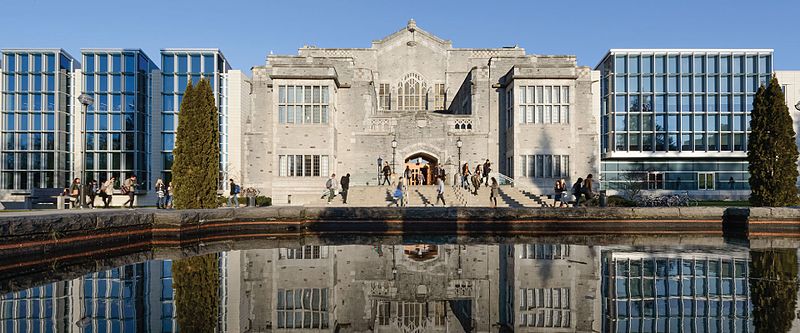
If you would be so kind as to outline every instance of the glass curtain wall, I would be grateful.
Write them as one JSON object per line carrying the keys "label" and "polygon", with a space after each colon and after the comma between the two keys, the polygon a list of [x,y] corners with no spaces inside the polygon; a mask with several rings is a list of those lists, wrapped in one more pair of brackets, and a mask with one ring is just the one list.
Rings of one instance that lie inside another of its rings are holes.
{"label": "glass curtain wall", "polygon": [[26,192],[33,188],[45,188],[64,187],[69,184],[70,167],[70,141],[72,105],[72,74],[74,69],[80,66],[68,53],[58,49],[32,49],[30,50],[6,50],[2,52],[3,67],[1,77],[3,90],[0,96],[0,121],[2,125],[2,145],[0,149],[2,156],[0,187],[5,190]]}

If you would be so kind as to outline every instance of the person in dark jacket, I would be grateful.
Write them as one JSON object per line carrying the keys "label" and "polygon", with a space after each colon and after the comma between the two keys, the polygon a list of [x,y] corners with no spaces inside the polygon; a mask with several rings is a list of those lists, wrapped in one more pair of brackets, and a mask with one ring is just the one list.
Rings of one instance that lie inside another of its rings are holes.
{"label": "person in dark jacket", "polygon": [[389,178],[391,176],[392,172],[391,167],[390,167],[388,162],[386,162],[382,170],[383,177],[384,177],[380,185],[391,184],[391,182]]}
{"label": "person in dark jacket", "polygon": [[576,182],[574,183],[572,187],[572,191],[575,197],[575,207],[578,207],[580,204],[581,198],[583,194],[583,178],[578,178]]}
{"label": "person in dark jacket", "polygon": [[341,188],[340,193],[342,197],[342,200],[343,204],[347,204],[347,198],[349,187],[350,178],[350,174],[349,173],[347,174],[341,178],[340,182]]}

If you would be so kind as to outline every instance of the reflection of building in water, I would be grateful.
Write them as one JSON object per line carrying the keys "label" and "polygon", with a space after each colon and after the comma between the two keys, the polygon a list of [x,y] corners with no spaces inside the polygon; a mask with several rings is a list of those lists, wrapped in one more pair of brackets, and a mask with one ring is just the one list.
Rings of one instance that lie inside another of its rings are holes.
{"label": "reflection of building in water", "polygon": [[[599,330],[599,304],[590,300],[599,298],[599,263],[591,247],[559,245],[398,245],[394,246],[347,246],[335,247],[305,246],[295,249],[253,250],[228,253],[228,287],[232,294],[234,289],[241,288],[240,298],[226,302],[226,325],[229,330],[260,332],[283,329],[305,329],[340,330],[348,332],[494,332],[507,329],[536,332],[575,332]],[[232,256],[241,261],[241,276],[237,279],[232,277]]]}
{"label": "reflection of building in water", "polygon": [[176,330],[171,277],[171,262],[156,260],[151,262],[134,264],[89,274],[75,280],[52,283],[18,292],[8,293],[0,298],[0,309],[2,309],[0,332],[172,332]]}
{"label": "reflection of building in water", "polygon": [[0,326],[0,332],[64,332],[69,324],[69,310],[69,282],[57,282],[45,285],[7,294],[0,297],[0,307],[2,322]]}
{"label": "reflection of building in water", "polygon": [[602,256],[603,280],[604,331],[609,332],[753,332],[753,328],[748,280],[749,272],[749,252],[705,253],[648,253],[628,251],[604,251]]}
{"label": "reflection of building in water", "polygon": [[599,331],[600,325],[598,318],[601,308],[594,300],[599,299],[599,265],[595,247],[555,244],[524,244],[522,245],[501,245],[504,255],[500,258],[501,276],[504,287],[500,294],[501,314],[501,321],[506,327],[518,332],[584,332]]}

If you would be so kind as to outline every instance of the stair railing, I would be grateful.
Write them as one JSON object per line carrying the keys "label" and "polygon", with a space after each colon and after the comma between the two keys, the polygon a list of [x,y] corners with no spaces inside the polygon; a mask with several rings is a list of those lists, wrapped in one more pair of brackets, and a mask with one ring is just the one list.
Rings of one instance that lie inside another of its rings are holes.
{"label": "stair railing", "polygon": [[513,188],[514,184],[514,179],[508,176],[501,173],[497,173],[497,176],[499,185],[511,185]]}

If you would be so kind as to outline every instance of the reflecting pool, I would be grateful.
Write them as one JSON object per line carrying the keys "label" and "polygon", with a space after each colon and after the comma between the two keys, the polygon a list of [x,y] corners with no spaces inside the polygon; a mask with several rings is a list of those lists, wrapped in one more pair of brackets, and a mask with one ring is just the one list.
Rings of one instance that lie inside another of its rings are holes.
{"label": "reflecting pool", "polygon": [[720,242],[713,246],[690,245],[664,246],[533,243],[521,244],[395,244],[313,245],[243,249],[183,258],[149,260],[96,271],[79,272],[76,278],[57,282],[47,281],[29,289],[6,290],[0,300],[2,318],[0,332],[176,332],[180,326],[183,332],[266,332],[288,330],[351,332],[800,332],[800,322],[796,318],[798,263],[797,249],[754,248]]}

